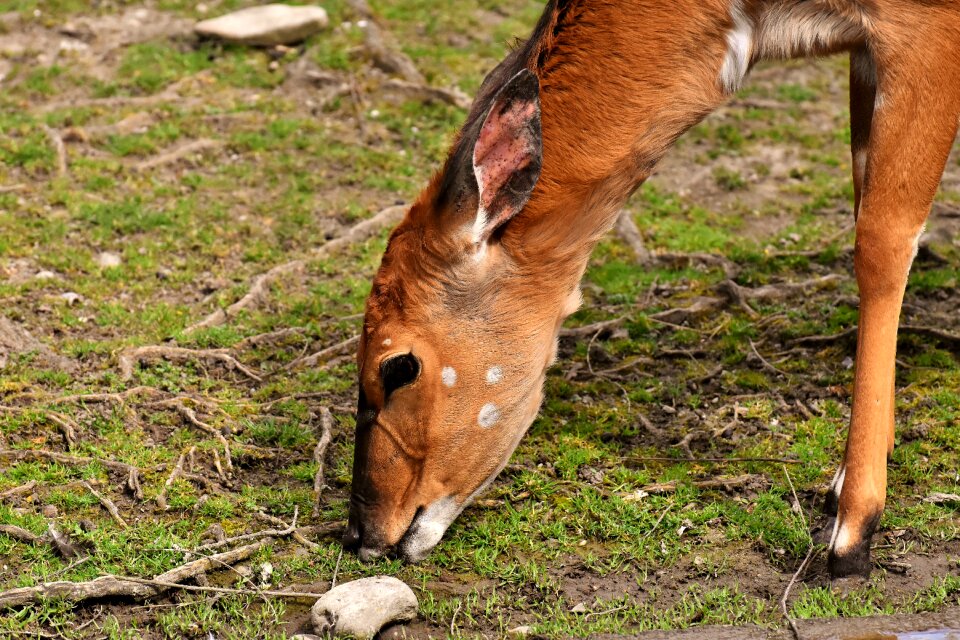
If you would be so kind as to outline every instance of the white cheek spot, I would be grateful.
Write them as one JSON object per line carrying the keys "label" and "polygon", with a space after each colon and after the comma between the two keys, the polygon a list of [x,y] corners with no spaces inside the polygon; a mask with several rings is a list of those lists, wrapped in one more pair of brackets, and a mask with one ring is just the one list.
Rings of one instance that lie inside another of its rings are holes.
{"label": "white cheek spot", "polygon": [[388,338],[382,342],[382,346],[387,347],[391,345],[392,343],[392,339]]}
{"label": "white cheek spot", "polygon": [[490,428],[498,422],[500,418],[500,412],[496,405],[492,403],[486,403],[481,409],[478,416],[478,424],[484,428]]}
{"label": "white cheek spot", "polygon": [[493,366],[487,371],[486,375],[486,379],[487,383],[492,384],[497,384],[502,380],[503,376],[503,372],[501,366]]}
{"label": "white cheek spot", "polygon": [[447,366],[442,369],[441,377],[443,384],[447,387],[453,387],[457,380],[457,374],[454,368]]}
{"label": "white cheek spot", "polygon": [[720,72],[719,82],[724,92],[729,93],[735,93],[740,87],[748,71],[752,54],[753,40],[753,26],[749,17],[744,13],[740,0],[735,0],[731,7],[731,16],[733,20],[733,27],[727,34],[727,51]]}

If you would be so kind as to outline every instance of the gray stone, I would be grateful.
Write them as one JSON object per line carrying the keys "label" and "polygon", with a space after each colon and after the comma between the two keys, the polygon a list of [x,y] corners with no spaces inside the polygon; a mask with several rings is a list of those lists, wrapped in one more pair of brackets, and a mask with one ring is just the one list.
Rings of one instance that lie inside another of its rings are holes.
{"label": "gray stone", "polygon": [[122,257],[116,253],[108,252],[102,252],[96,256],[96,263],[102,268],[110,268],[120,266],[122,263]]}
{"label": "gray stone", "polygon": [[323,636],[345,637],[350,636],[363,639],[373,638],[385,625],[395,622],[407,622],[415,618],[418,610],[418,601],[411,588],[397,578],[386,576],[376,576],[342,584],[332,589],[322,596],[312,608],[311,616],[316,634]]}
{"label": "gray stone", "polygon": [[272,46],[296,43],[320,31],[328,25],[328,17],[324,8],[313,6],[292,6],[280,4],[269,4],[247,8],[197,23],[195,27],[196,33],[202,36],[216,38],[235,43],[262,46]]}

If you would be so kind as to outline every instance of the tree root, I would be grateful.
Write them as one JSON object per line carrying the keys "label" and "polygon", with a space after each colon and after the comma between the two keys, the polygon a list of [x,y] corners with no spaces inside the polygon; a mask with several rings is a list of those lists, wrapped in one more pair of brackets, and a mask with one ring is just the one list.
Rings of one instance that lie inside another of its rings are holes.
{"label": "tree root", "polygon": [[220,147],[222,143],[214,139],[201,138],[178,146],[157,156],[147,159],[132,166],[134,170],[140,172],[147,171],[168,164],[177,162],[189,156],[206,150]]}
{"label": "tree root", "polygon": [[345,234],[326,243],[315,249],[305,258],[278,265],[253,279],[249,291],[241,299],[224,309],[219,309],[211,313],[202,320],[183,330],[186,335],[199,329],[223,325],[241,312],[255,309],[264,303],[268,296],[270,286],[281,277],[298,272],[305,268],[307,261],[322,259],[352,244],[365,241],[385,228],[399,222],[408,207],[404,205],[397,205],[386,208],[371,218],[360,222],[349,229]]}
{"label": "tree root", "polygon": [[152,345],[128,349],[122,352],[118,359],[122,380],[131,380],[135,363],[159,359],[164,359],[179,362],[194,360],[208,360],[221,363],[228,369],[236,369],[254,381],[262,382],[262,378],[230,355],[226,349],[217,349],[197,350],[170,346]]}
{"label": "tree root", "polygon": [[332,357],[359,344],[360,335],[358,335],[326,348],[310,355],[295,359],[286,365],[284,369],[288,371],[300,367],[313,367],[328,360]]}
{"label": "tree root", "polygon": [[313,486],[314,496],[313,516],[318,517],[320,509],[320,500],[323,488],[325,487],[324,480],[324,457],[327,449],[332,439],[333,416],[327,407],[321,407],[321,436],[315,448],[313,455],[314,461],[317,465]]}
{"label": "tree root", "polygon": [[[143,600],[173,589],[191,589],[188,585],[179,584],[185,580],[194,579],[201,574],[224,565],[229,566],[248,558],[272,541],[269,537],[245,546],[192,561],[150,579],[107,575],[85,582],[74,582],[62,581],[46,583],[31,587],[17,588],[0,593],[0,610],[7,609],[52,598],[69,601],[75,604],[89,600],[111,597],[129,597]],[[273,592],[268,595],[285,594],[289,592]],[[245,590],[228,590],[238,594]],[[268,593],[254,591],[250,593]]]}

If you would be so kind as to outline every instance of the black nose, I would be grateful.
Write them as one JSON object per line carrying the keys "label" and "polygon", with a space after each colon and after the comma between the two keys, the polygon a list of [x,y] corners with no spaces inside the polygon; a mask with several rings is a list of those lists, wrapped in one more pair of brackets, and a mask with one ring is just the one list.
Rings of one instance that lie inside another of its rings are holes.
{"label": "black nose", "polygon": [[362,532],[359,524],[355,519],[351,517],[342,538],[342,545],[348,550],[355,550],[360,547],[362,536]]}

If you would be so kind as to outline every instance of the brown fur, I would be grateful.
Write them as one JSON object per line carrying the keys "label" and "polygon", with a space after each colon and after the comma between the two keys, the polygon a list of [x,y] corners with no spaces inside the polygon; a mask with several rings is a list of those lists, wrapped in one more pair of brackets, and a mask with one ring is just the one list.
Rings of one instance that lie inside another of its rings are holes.
{"label": "brown fur", "polygon": [[[358,359],[364,420],[359,426],[349,541],[382,551],[398,544],[420,511],[449,496],[461,506],[503,466],[539,407],[544,372],[553,358],[559,325],[576,304],[578,285],[593,245],[608,230],[625,198],[643,181],[676,138],[725,100],[719,77],[727,52],[734,0],[550,0],[530,40],[513,52],[486,80],[447,161],[392,235],[370,297]],[[862,549],[885,499],[886,457],[893,444],[893,377],[897,320],[915,240],[928,213],[960,116],[960,2],[881,0],[745,0],[735,3],[754,25],[748,60],[852,51],[861,73],[851,81],[853,153],[864,160],[854,174],[858,218],[855,262],[862,298],[854,405],[831,565],[837,574],[865,570]],[[470,162],[474,141],[499,87],[523,67],[539,77],[542,118],[542,172],[527,206],[498,232],[479,259],[466,231],[477,215],[478,193]],[[411,352],[424,361],[421,378],[385,403],[378,389],[378,363],[390,355]],[[477,427],[476,416],[484,402],[495,402],[503,416],[495,428]],[[505,382],[495,388],[483,383],[484,370],[495,364],[505,369]],[[439,372],[444,365],[456,368],[459,387],[441,384]],[[878,92],[884,105],[874,112]]]}

